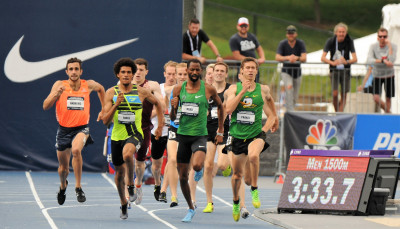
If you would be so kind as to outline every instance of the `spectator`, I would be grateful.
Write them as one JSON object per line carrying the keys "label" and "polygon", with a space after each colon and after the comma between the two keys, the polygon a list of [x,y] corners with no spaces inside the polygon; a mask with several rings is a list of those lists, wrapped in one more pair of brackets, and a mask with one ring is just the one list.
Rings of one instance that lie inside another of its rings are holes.
{"label": "spectator", "polygon": [[[368,63],[374,63],[374,66],[372,72],[374,79],[374,83],[373,81],[374,88],[373,92],[374,96],[374,101],[387,113],[391,113],[391,97],[395,97],[395,90],[394,71],[393,64],[396,59],[397,46],[389,41],[388,36],[388,30],[384,28],[380,28],[378,31],[378,42],[371,45],[369,50],[368,57]],[[386,103],[381,100],[380,97],[382,86],[383,83],[385,87],[386,97]]]}
{"label": "spectator", "polygon": [[[330,64],[330,74],[331,82],[333,93],[333,105],[336,111],[343,112],[345,106],[347,93],[350,91],[350,65],[357,62],[357,58],[353,40],[352,40],[348,34],[348,29],[347,25],[343,23],[340,23],[335,26],[334,31],[334,37],[328,39],[323,50],[321,61],[325,63]],[[339,102],[338,95],[339,83],[341,88],[341,97]],[[327,59],[326,56],[329,51],[330,53],[330,59]],[[351,54],[351,60],[350,57],[350,52]]]}
{"label": "spectator", "polygon": [[[247,18],[241,17],[238,21],[237,28],[238,32],[231,37],[229,41],[230,48],[232,52],[233,58],[236,60],[242,61],[246,57],[252,57],[256,59],[259,65],[265,62],[265,57],[263,49],[259,42],[257,38],[254,34],[248,32],[249,30],[249,22]],[[259,80],[259,74],[257,74],[256,81],[257,83]],[[257,60],[256,54],[256,50],[259,57]]]}
{"label": "spectator", "polygon": [[207,35],[200,27],[200,23],[198,19],[195,18],[190,20],[187,31],[183,35],[183,45],[182,60],[198,59],[205,64],[206,58],[201,56],[201,45],[204,41],[211,49],[216,56],[216,62],[224,61],[219,52],[217,48]]}
{"label": "spectator", "polygon": [[370,64],[367,68],[367,72],[363,79],[363,80],[362,84],[357,87],[357,91],[363,91],[365,93],[369,93],[373,94],[373,77],[372,70],[373,68]]}
{"label": "spectator", "polygon": [[297,30],[295,26],[289,25],[286,29],[286,35],[287,39],[283,40],[279,43],[276,55],[275,60],[283,62],[283,67],[281,73],[281,78],[284,83],[285,92],[286,96],[286,109],[289,111],[293,111],[298,97],[299,91],[301,84],[301,73],[300,62],[305,62],[307,57],[305,43],[301,40],[297,38]]}

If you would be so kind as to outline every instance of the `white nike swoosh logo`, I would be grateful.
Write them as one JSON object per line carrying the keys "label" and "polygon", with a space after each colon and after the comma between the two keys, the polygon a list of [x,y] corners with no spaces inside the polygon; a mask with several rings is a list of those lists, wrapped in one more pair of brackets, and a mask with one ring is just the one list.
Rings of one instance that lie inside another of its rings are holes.
{"label": "white nike swoosh logo", "polygon": [[65,66],[68,59],[72,57],[77,57],[83,61],[88,60],[92,58],[136,41],[140,38],[136,38],[107,45],[102,46],[82,51],[61,56],[41,61],[35,62],[30,62],[26,61],[21,57],[20,52],[20,46],[24,37],[23,35],[16,43],[10,51],[6,58],[4,66],[4,71],[7,78],[13,82],[20,83],[30,82],[41,78],[58,71],[65,69]]}
{"label": "white nike swoosh logo", "polygon": [[199,95],[201,96],[195,96],[196,99],[202,97],[204,95]]}

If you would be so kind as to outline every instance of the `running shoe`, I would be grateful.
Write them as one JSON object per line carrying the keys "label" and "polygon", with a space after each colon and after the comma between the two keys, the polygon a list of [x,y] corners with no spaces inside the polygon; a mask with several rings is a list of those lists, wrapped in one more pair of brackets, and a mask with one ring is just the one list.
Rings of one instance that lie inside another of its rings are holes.
{"label": "running shoe", "polygon": [[189,209],[187,214],[186,215],[182,220],[182,222],[189,223],[191,222],[193,217],[195,214],[195,210],[191,209]]}
{"label": "running shoe", "polygon": [[234,221],[238,222],[240,218],[240,208],[239,204],[233,204],[232,216],[233,216]]}
{"label": "running shoe", "polygon": [[[61,186],[58,193],[57,194],[57,200],[59,204],[59,205],[63,205],[65,201],[66,197],[66,194],[65,194],[67,186],[66,187],[63,191],[61,188]],[[66,179],[66,185],[68,185],[68,181]]]}
{"label": "running shoe", "polygon": [[171,202],[170,207],[173,207],[178,206],[178,199],[176,197],[172,196],[171,198]]}
{"label": "running shoe", "polygon": [[136,200],[137,199],[137,195],[135,195],[134,186],[135,185],[129,185],[127,186],[129,195],[129,201],[132,202]]}
{"label": "running shoe", "polygon": [[201,170],[197,172],[196,170],[194,177],[194,180],[197,182],[202,178],[204,169],[203,167]]}
{"label": "running shoe", "polygon": [[120,210],[121,210],[120,214],[120,218],[123,220],[127,219],[128,217],[127,207],[128,203],[124,205],[122,205],[120,206]]}
{"label": "running shoe", "polygon": [[85,202],[86,200],[85,194],[80,186],[79,188],[75,188],[76,195],[77,197],[77,201],[81,203]]}
{"label": "running shoe", "polygon": [[259,208],[261,204],[259,198],[259,194],[258,189],[256,189],[252,191],[251,189],[252,200],[252,203],[255,208]]}
{"label": "running shoe", "polygon": [[232,170],[230,165],[228,165],[228,166],[223,172],[222,170],[222,174],[224,177],[228,177],[231,173],[231,169]]}
{"label": "running shoe", "polygon": [[205,213],[212,213],[214,209],[213,204],[214,203],[208,203],[206,207],[203,211]]}
{"label": "running shoe", "polygon": [[154,187],[154,196],[157,202],[158,201],[159,201],[161,186],[157,185],[156,185]]}
{"label": "running shoe", "polygon": [[250,216],[250,212],[245,208],[247,207],[242,207],[240,210],[241,217],[244,219],[246,219]]}
{"label": "running shoe", "polygon": [[136,206],[137,205],[140,205],[142,201],[143,195],[142,188],[140,187],[141,188],[136,187],[136,191],[137,197],[135,201]]}
{"label": "running shoe", "polygon": [[163,202],[167,203],[166,192],[161,192],[159,197],[159,201],[162,202]]}

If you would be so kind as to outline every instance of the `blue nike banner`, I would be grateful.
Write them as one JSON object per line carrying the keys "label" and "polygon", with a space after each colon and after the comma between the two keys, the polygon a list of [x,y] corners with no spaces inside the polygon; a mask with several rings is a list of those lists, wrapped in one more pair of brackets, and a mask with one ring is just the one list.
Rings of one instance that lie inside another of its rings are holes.
{"label": "blue nike banner", "polygon": [[[148,79],[163,82],[163,66],[168,60],[180,61],[182,45],[182,0],[154,1],[138,1],[124,0],[116,1],[102,0],[92,1],[72,0],[68,1],[54,0],[29,1],[15,0],[2,0],[0,4],[0,25],[1,33],[0,60],[2,67],[0,73],[0,170],[11,170],[56,171],[58,166],[55,146],[55,137],[58,125],[56,120],[54,107],[47,111],[43,111],[43,103],[55,81],[68,79],[65,70],[66,60],[74,56],[83,60],[83,72],[82,79],[92,79],[103,85],[106,90],[116,84],[117,80],[113,72],[113,65],[120,57],[145,58],[149,63],[149,72]],[[103,155],[103,143],[107,128],[101,123],[95,122],[101,107],[96,92],[91,95],[91,116],[89,127],[95,142],[83,150],[83,171],[106,171],[107,166],[106,159]]]}
{"label": "blue nike banner", "polygon": [[358,114],[357,117],[357,124],[355,129],[354,138],[354,149],[361,149],[363,150],[368,149],[379,150],[384,149],[391,150],[395,150],[395,155],[399,156],[400,148],[400,115],[376,115]]}

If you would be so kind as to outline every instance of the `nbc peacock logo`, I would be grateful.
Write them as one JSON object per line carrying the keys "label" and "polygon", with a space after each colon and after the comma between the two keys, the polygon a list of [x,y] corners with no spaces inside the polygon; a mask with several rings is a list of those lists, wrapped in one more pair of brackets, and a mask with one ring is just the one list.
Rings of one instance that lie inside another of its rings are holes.
{"label": "nbc peacock logo", "polygon": [[[314,150],[316,148],[320,149],[330,147],[337,149],[339,147],[337,146],[338,140],[336,136],[337,134],[337,127],[333,125],[331,120],[326,120],[318,119],[315,124],[310,126],[309,130],[309,134],[307,135],[306,140],[307,144],[312,145],[313,145]],[[307,146],[305,146],[305,148],[310,148]]]}

